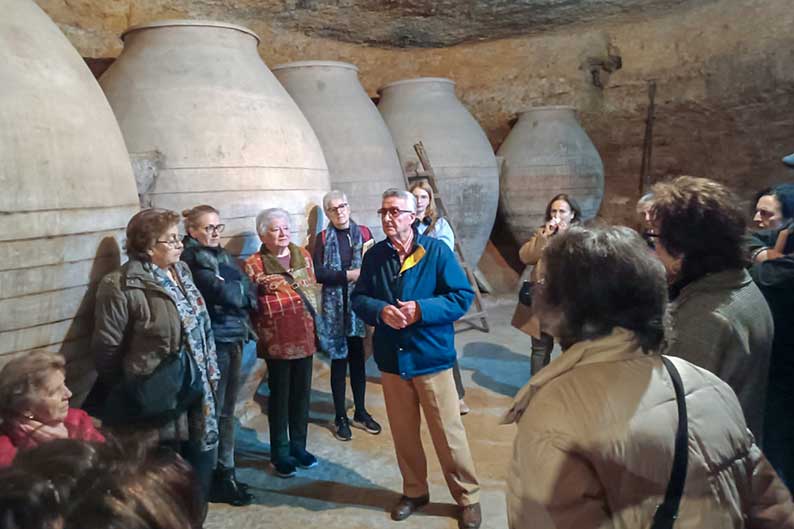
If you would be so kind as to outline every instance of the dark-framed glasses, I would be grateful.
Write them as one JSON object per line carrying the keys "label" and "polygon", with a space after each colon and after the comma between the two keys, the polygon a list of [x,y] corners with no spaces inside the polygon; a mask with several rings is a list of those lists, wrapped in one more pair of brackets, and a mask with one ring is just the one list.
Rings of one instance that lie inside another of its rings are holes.
{"label": "dark-framed glasses", "polygon": [[327,211],[330,215],[330,213],[338,214],[342,211],[348,208],[349,204],[347,203],[343,203],[333,207],[329,207],[328,206]]}
{"label": "dark-framed glasses", "polygon": [[220,224],[216,225],[210,224],[201,229],[208,235],[214,232],[221,233],[225,230],[225,224]]}
{"label": "dark-framed glasses", "polygon": [[377,210],[377,214],[381,217],[386,217],[388,214],[391,218],[395,218],[404,213],[415,213],[411,210],[403,210],[397,207],[393,207],[389,208],[382,208]]}
{"label": "dark-framed glasses", "polygon": [[164,244],[172,248],[177,248],[182,246],[182,242],[179,238],[175,237],[167,240],[156,240],[156,243],[160,244]]}

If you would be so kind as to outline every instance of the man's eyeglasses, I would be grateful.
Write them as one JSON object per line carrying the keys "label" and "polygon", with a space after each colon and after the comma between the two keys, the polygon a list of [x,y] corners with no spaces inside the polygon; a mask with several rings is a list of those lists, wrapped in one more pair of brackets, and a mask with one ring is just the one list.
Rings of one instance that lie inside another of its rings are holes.
{"label": "man's eyeglasses", "polygon": [[404,213],[414,213],[414,211],[408,210],[403,210],[396,207],[390,208],[382,208],[377,210],[378,215],[381,217],[386,217],[387,213],[391,218],[395,218]]}
{"label": "man's eyeglasses", "polygon": [[350,205],[347,203],[342,203],[335,207],[328,207],[327,210],[328,213],[332,213],[337,214],[348,207]]}
{"label": "man's eyeglasses", "polygon": [[210,224],[201,229],[208,235],[214,232],[221,233],[225,230],[225,224],[221,224],[215,225]]}
{"label": "man's eyeglasses", "polygon": [[156,240],[156,243],[163,244],[164,244],[172,248],[177,248],[181,246],[182,246],[182,241],[176,237],[168,240]]}

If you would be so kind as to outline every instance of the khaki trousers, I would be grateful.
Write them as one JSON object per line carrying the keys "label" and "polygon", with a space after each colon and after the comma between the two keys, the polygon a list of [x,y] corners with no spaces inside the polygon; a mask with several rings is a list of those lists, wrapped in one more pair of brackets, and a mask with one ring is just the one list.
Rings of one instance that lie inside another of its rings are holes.
{"label": "khaki trousers", "polygon": [[450,492],[457,503],[462,506],[478,503],[480,489],[463,424],[460,416],[458,398],[451,368],[441,372],[415,377],[407,381],[396,374],[382,373],[381,378],[387,413],[399,466],[404,483],[403,495],[414,498],[428,494],[427,463],[421,440],[420,429],[421,420],[420,407],[424,414],[432,440]]}

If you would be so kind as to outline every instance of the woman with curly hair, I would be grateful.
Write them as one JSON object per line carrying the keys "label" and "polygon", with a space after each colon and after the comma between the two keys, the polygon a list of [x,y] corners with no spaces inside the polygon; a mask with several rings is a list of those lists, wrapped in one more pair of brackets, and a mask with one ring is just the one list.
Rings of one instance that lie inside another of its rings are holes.
{"label": "woman with curly hair", "polygon": [[725,186],[709,179],[681,176],[672,181],[655,184],[652,189],[655,196],[652,210],[655,228],[655,252],[665,267],[672,301],[669,312],[671,319],[672,331],[665,353],[681,357],[713,372],[732,387],[741,403],[750,429],[759,441],[762,436],[764,410],[773,333],[773,319],[766,301],[746,270],[745,217],[737,197]]}

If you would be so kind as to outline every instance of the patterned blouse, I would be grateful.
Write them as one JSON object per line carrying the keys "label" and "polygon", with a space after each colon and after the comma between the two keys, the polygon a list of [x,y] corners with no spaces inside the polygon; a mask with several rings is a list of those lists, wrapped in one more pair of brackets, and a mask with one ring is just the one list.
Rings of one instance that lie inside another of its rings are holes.
{"label": "patterned blouse", "polygon": [[[245,263],[245,271],[257,288],[258,310],[251,315],[259,339],[257,343],[258,356],[273,359],[298,359],[313,355],[317,351],[315,334],[314,307],[318,307],[317,298],[319,293],[311,257],[306,250],[290,243],[290,268],[286,270],[263,244],[261,251],[249,257]],[[314,306],[306,308],[304,296]],[[303,297],[297,293],[293,285],[301,291]]]}
{"label": "patterned blouse", "polygon": [[183,333],[183,343],[196,361],[201,373],[204,390],[201,407],[188,412],[189,439],[200,441],[202,451],[214,449],[218,442],[218,429],[215,394],[220,377],[210,319],[204,300],[192,280],[188,267],[182,262],[172,268],[178,279],[178,284],[171,279],[165,270],[152,265],[152,271],[155,278],[175,303],[180,317]]}

